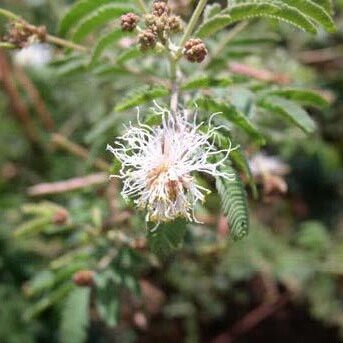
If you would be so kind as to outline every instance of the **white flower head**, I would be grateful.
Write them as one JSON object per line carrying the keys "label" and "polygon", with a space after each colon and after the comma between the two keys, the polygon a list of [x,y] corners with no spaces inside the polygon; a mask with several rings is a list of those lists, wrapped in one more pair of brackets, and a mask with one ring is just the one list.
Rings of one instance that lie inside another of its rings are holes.
{"label": "white flower head", "polygon": [[26,66],[35,68],[39,68],[44,66],[48,64],[51,60],[53,56],[52,55],[52,50],[50,46],[46,44],[34,43],[14,53],[14,62],[21,66]]}
{"label": "white flower head", "polygon": [[[146,220],[159,223],[173,220],[178,217],[183,217],[191,221],[195,221],[194,210],[197,202],[204,202],[206,193],[211,192],[197,183],[195,174],[204,173],[213,176],[220,176],[227,179],[233,178],[234,176],[219,169],[231,151],[231,147],[225,150],[217,150],[214,141],[215,132],[219,127],[211,127],[211,118],[207,130],[200,130],[204,123],[196,124],[196,115],[193,122],[187,121],[187,111],[180,111],[172,114],[167,110],[155,104],[154,112],[162,117],[162,122],[161,126],[150,127],[141,123],[138,116],[138,126],[133,126],[130,122],[125,134],[116,141],[114,147],[107,145],[107,149],[121,162],[121,169],[118,175],[111,175],[111,177],[120,177],[123,181],[123,188],[121,193],[124,198],[132,197],[138,207],[147,211]],[[216,155],[221,157],[215,159]]]}

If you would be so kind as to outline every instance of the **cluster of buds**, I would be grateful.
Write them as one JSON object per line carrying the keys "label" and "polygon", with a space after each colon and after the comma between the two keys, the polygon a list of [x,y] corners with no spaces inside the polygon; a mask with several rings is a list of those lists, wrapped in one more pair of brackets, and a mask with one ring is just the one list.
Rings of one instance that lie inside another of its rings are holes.
{"label": "cluster of buds", "polygon": [[204,43],[201,39],[197,38],[190,38],[186,43],[184,47],[183,53],[187,60],[194,63],[194,62],[201,63],[206,57],[208,53],[208,51]]}
{"label": "cluster of buds", "polygon": [[[144,21],[146,28],[139,33],[138,40],[141,50],[144,51],[154,48],[158,42],[162,43],[163,45],[167,42],[170,35],[183,31],[183,24],[181,18],[172,14],[170,8],[165,0],[155,0],[152,6],[151,13],[144,16]],[[140,19],[135,13],[127,13],[121,17],[121,26],[124,31],[133,31],[137,26]]]}
{"label": "cluster of buds", "polygon": [[7,34],[3,38],[3,40],[11,44],[12,44],[18,48],[24,48],[33,43],[42,42],[46,41],[47,31],[45,26],[40,26],[38,27],[31,25],[23,20],[18,20],[11,23],[8,30]]}
{"label": "cluster of buds", "polygon": [[145,16],[145,23],[148,29],[155,33],[156,37],[162,44],[166,43],[171,34],[180,33],[183,29],[183,24],[181,18],[172,14],[169,6],[166,1],[156,0],[153,4],[152,9],[152,13]]}

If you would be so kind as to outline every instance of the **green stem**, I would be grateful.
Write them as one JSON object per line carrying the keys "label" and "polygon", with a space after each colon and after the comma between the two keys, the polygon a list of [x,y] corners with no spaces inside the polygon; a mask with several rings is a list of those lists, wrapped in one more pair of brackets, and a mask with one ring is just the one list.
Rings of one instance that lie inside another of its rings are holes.
{"label": "green stem", "polygon": [[177,61],[171,56],[169,57],[170,65],[170,69],[171,89],[171,93],[170,106],[172,114],[176,113],[178,105],[178,99],[179,87],[177,77]]}
{"label": "green stem", "polygon": [[146,13],[144,14],[148,13],[148,9],[146,5],[143,0],[135,0],[137,5],[143,13]]}
{"label": "green stem", "polygon": [[0,8],[0,15],[1,15],[11,20],[16,20],[20,19],[20,17],[13,13],[7,10]]}
{"label": "green stem", "polygon": [[177,54],[177,58],[179,58],[181,54],[182,49],[187,40],[188,40],[193,32],[196,25],[198,21],[207,2],[207,0],[199,0],[198,4],[189,22],[182,38],[181,39],[180,44],[180,48]]}
{"label": "green stem", "polygon": [[75,50],[82,52],[86,52],[88,49],[85,47],[74,43],[70,41],[65,40],[51,35],[47,35],[46,40],[49,43],[65,47],[66,48],[67,48]]}
{"label": "green stem", "polygon": [[15,45],[7,42],[0,42],[0,48],[11,49],[15,49],[16,47]]}

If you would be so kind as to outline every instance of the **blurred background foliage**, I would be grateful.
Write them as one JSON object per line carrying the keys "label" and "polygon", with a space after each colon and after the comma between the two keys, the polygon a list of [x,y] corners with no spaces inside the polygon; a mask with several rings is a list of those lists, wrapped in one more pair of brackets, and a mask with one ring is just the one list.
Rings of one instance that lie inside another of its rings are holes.
{"label": "blurred background foliage", "polygon": [[[321,90],[331,105],[321,110],[308,107],[318,126],[317,132],[307,138],[298,129],[285,126],[271,115],[257,119],[269,142],[260,154],[256,145],[242,137],[240,141],[250,157],[251,166],[260,191],[260,199],[250,201],[251,231],[248,237],[236,243],[226,240],[227,224],[225,218],[218,218],[218,200],[210,197],[208,208],[202,212],[204,226],[178,224],[180,235],[186,237],[182,249],[160,260],[146,248],[143,217],[132,216],[132,209],[127,210],[122,200],[114,197],[116,185],[104,183],[111,157],[104,150],[106,144],[122,130],[122,123],[135,118],[134,111],[116,113],[113,108],[133,84],[145,86],[147,75],[138,71],[132,74],[119,66],[98,65],[90,72],[86,71],[83,54],[64,55],[50,47],[54,62],[35,68],[24,58],[1,50],[0,153],[1,220],[0,241],[0,343],[53,342],[79,343],[84,342],[212,342],[276,342],[341,342],[343,335],[343,167],[342,161],[343,143],[343,49],[343,1],[335,1],[338,30],[335,34],[320,33],[312,36],[273,21],[256,22],[241,32],[238,39],[226,47],[209,68],[215,76],[225,63],[240,63],[267,76],[271,84],[288,84]],[[23,16],[33,24],[45,24],[51,33],[56,31],[58,21],[72,1],[36,0],[2,0],[0,5]],[[41,194],[33,185],[90,175],[89,186],[58,194]],[[244,108],[249,102],[251,93],[238,87],[231,90],[230,97]],[[192,1],[174,0],[175,9],[185,17],[192,11]],[[139,62],[155,78],[162,66],[147,59]],[[5,70],[15,79],[15,91],[9,86]],[[260,76],[246,79],[259,88]],[[121,210],[119,218],[110,218],[113,209]],[[171,250],[175,249],[173,236],[166,239]],[[17,111],[28,120],[16,120]],[[187,63],[182,68],[194,68]],[[289,191],[283,193],[286,182]],[[245,78],[237,72],[236,78]]]}

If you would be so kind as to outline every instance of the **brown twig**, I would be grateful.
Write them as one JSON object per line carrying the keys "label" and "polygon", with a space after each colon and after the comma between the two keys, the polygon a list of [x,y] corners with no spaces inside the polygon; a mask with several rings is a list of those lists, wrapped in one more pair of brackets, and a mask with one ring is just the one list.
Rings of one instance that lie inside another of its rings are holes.
{"label": "brown twig", "polygon": [[[55,133],[51,135],[51,142],[56,145],[74,155],[86,160],[89,158],[90,152],[85,148],[75,143],[70,141],[69,139],[62,135],[57,133]],[[110,166],[107,162],[99,158],[97,158],[93,161],[93,165],[100,170],[106,171],[107,172],[109,170]]]}
{"label": "brown twig", "polygon": [[52,131],[55,127],[55,124],[51,114],[48,110],[39,92],[34,84],[31,80],[27,75],[23,68],[19,66],[15,66],[14,70],[16,77],[19,82],[25,90],[31,99],[40,118],[44,126],[48,131]]}
{"label": "brown twig", "polygon": [[0,51],[0,80],[3,84],[3,88],[9,99],[11,104],[12,109],[12,113],[21,125],[26,136],[31,143],[36,143],[38,139],[38,135],[36,129],[32,120],[29,113],[28,109],[22,100],[12,77],[12,70],[10,65],[7,60],[6,56],[4,52]]}
{"label": "brown twig", "polygon": [[98,184],[104,183],[108,181],[108,176],[104,173],[97,173],[93,174],[83,177],[79,177],[61,181],[50,183],[44,183],[32,186],[28,188],[27,193],[30,196],[40,196],[44,195],[62,193],[79,189]]}
{"label": "brown twig", "polygon": [[282,85],[286,85],[290,83],[291,81],[289,77],[287,75],[283,74],[278,74],[274,73],[271,71],[263,69],[257,69],[245,64],[239,63],[231,63],[229,66],[231,72],[235,74],[238,74],[254,78],[261,81],[277,83]]}
{"label": "brown twig", "polygon": [[315,64],[331,62],[335,60],[341,59],[342,61],[343,57],[343,53],[342,46],[335,46],[337,47],[332,47],[321,49],[312,50],[306,51],[301,52],[298,57],[303,63],[308,64]]}
{"label": "brown twig", "polygon": [[287,293],[280,296],[275,302],[271,303],[264,303],[259,306],[250,312],[230,328],[228,331],[221,334],[209,342],[211,343],[229,343],[233,342],[234,338],[247,332],[251,330],[255,327],[261,322],[279,310],[283,307],[289,302],[290,298],[289,294]]}

